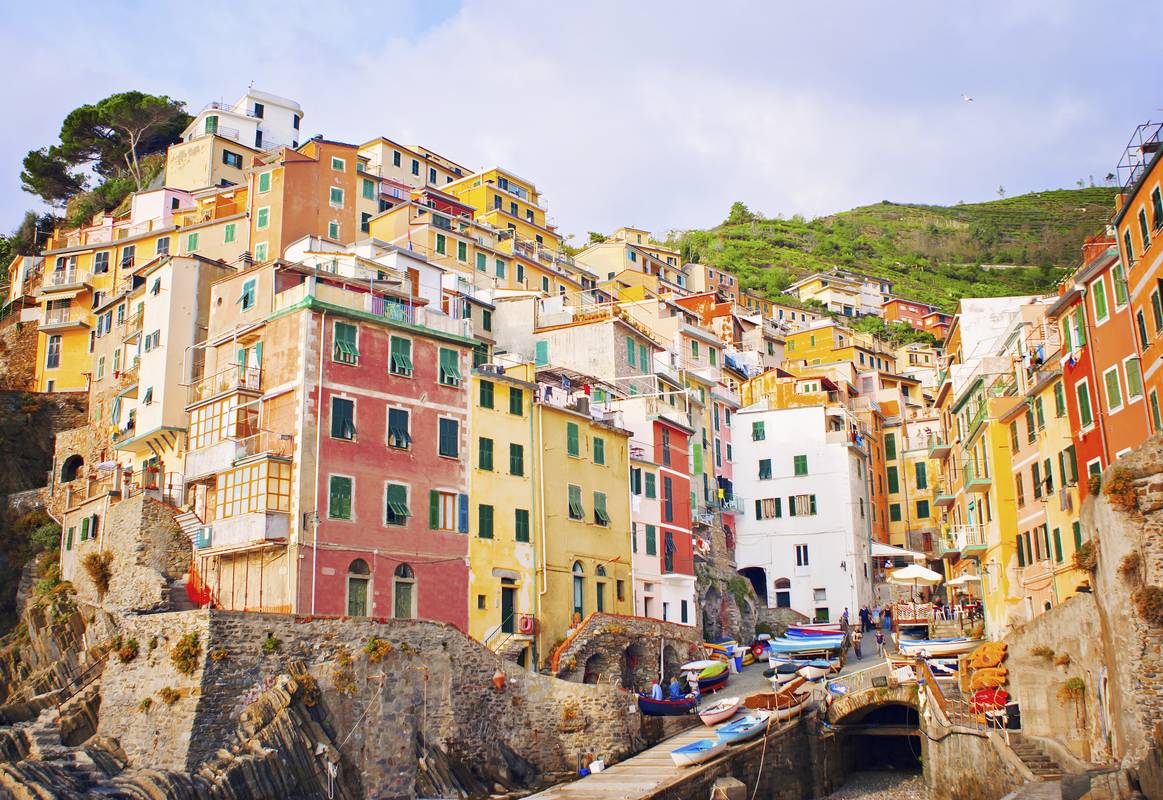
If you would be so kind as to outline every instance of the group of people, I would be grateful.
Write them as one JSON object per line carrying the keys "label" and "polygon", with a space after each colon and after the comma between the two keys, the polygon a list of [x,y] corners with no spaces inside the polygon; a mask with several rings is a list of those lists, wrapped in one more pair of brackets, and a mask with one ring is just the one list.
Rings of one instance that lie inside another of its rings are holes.
{"label": "group of people", "polygon": [[850,640],[854,655],[858,659],[863,658],[862,651],[862,643],[863,635],[870,632],[874,634],[877,647],[877,655],[882,656],[885,651],[885,637],[892,628],[891,606],[886,604],[882,607],[877,605],[871,607],[865,606],[860,608],[858,614],[858,622],[855,626],[850,622],[849,611],[846,607],[841,618],[841,630],[850,634]]}
{"label": "group of people", "polygon": [[[659,679],[653,679],[649,690],[641,692],[655,701],[668,700],[678,700],[689,694],[699,695],[698,681],[687,682],[680,680],[676,675],[670,679],[664,699],[664,691]],[[687,683],[685,690],[683,683]]]}

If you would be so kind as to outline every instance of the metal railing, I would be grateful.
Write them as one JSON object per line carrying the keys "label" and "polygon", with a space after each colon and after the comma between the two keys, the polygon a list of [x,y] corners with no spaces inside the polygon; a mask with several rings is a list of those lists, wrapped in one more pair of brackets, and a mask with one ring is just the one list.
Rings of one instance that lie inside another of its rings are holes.
{"label": "metal railing", "polygon": [[196,381],[190,385],[188,395],[188,404],[193,404],[224,393],[238,389],[244,389],[257,392],[261,391],[262,377],[262,368],[237,364],[232,364],[225,369]]}
{"label": "metal railing", "polygon": [[50,287],[56,287],[80,284],[88,280],[91,273],[74,268],[60,270],[52,270],[48,272],[43,281],[43,286]]}
{"label": "metal railing", "polygon": [[67,307],[65,308],[50,308],[46,309],[43,320],[43,325],[64,324],[71,322],[70,313],[71,309]]}
{"label": "metal railing", "polygon": [[251,436],[237,440],[235,459],[238,460],[263,455],[285,458],[292,458],[294,451],[294,434],[281,434],[273,431],[263,430]]}
{"label": "metal railing", "polygon": [[1124,192],[1143,177],[1150,161],[1146,153],[1163,139],[1163,123],[1147,122],[1136,127],[1116,168],[1119,185]]}
{"label": "metal railing", "polygon": [[953,542],[959,550],[968,547],[981,547],[986,545],[985,529],[981,526],[975,525],[953,525],[948,528],[946,535],[952,538]]}

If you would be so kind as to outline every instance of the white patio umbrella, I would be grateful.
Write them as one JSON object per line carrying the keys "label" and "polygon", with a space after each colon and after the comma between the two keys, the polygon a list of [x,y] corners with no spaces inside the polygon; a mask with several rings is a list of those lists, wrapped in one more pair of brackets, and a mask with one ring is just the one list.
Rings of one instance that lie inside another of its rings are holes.
{"label": "white patio umbrella", "polygon": [[898,585],[925,586],[934,586],[942,582],[943,578],[939,573],[917,564],[912,564],[905,567],[894,570],[888,575],[888,582]]}
{"label": "white patio umbrella", "polygon": [[981,578],[975,575],[965,574],[946,582],[946,586],[950,586],[957,587],[964,586],[970,583],[981,583]]}

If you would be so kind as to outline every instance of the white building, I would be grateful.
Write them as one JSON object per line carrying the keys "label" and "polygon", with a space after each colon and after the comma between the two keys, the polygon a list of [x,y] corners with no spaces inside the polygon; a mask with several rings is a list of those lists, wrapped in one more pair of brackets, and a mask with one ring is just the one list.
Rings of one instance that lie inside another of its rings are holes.
{"label": "white building", "polygon": [[868,473],[866,445],[851,434],[853,418],[846,408],[840,404],[772,409],[765,401],[740,410],[733,418],[734,488],[745,509],[737,518],[736,559],[740,573],[748,577],[769,608],[789,608],[818,620],[837,620],[847,607],[852,618],[872,598],[870,554],[871,522],[866,477]]}
{"label": "white building", "polygon": [[188,142],[199,137],[213,135],[233,140],[260,151],[283,146],[297,148],[302,140],[300,133],[303,112],[297,101],[251,89],[234,103],[211,102],[200,111],[182,134],[182,141]]}

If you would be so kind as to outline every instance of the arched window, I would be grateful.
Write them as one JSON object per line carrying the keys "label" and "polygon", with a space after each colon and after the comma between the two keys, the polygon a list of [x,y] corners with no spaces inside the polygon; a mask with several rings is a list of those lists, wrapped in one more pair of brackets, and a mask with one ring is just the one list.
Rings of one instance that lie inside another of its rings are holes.
{"label": "arched window", "polygon": [[400,619],[408,619],[417,617],[417,596],[415,575],[413,569],[406,563],[402,563],[395,569],[393,581],[393,617]]}
{"label": "arched window", "polygon": [[84,463],[83,459],[78,453],[70,456],[62,463],[60,479],[62,483],[73,481],[79,476],[79,472]]}
{"label": "arched window", "polygon": [[779,578],[774,581],[774,586],[776,594],[776,607],[781,608],[791,608],[791,583],[789,578]]}
{"label": "arched window", "polygon": [[[596,610],[600,612],[605,611],[605,588],[606,584],[604,580],[596,580]],[[595,573],[597,578],[601,579],[606,577],[606,569],[602,564],[596,567]]]}
{"label": "arched window", "polygon": [[367,617],[369,610],[369,602],[370,568],[365,560],[358,558],[351,562],[348,569],[347,584],[347,615],[353,617]]}
{"label": "arched window", "polygon": [[575,617],[580,619],[584,614],[584,569],[580,561],[575,561],[572,567],[573,601],[573,612]]}

